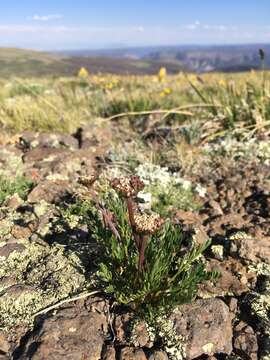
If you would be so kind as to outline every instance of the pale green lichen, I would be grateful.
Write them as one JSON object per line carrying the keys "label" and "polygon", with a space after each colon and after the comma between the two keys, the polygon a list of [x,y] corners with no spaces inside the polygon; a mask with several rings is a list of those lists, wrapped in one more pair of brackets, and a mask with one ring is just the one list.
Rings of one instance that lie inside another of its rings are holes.
{"label": "pale green lichen", "polygon": [[247,300],[250,306],[252,313],[256,316],[257,320],[257,326],[259,330],[261,330],[264,335],[263,344],[263,354],[260,359],[266,360],[270,360],[270,265],[266,263],[260,263],[255,265],[250,265],[249,269],[254,272],[261,276],[261,282],[259,288],[257,292],[253,291],[247,296]]}
{"label": "pale green lichen", "polygon": [[0,161],[0,176],[3,176],[8,178],[12,177],[21,176],[23,173],[23,164],[22,157],[21,155],[17,155],[16,153],[5,148],[1,148],[1,154],[5,160],[2,164]]}
{"label": "pale green lichen", "polygon": [[164,349],[171,360],[181,360],[185,359],[186,351],[186,341],[185,337],[177,333],[173,322],[165,316],[160,316],[155,319],[154,330],[155,328],[156,333],[162,340],[164,344]]}
{"label": "pale green lichen", "polygon": [[147,331],[148,338],[148,342],[154,343],[157,340],[162,343],[162,348],[166,353],[170,360],[181,360],[185,359],[186,352],[186,341],[185,337],[177,333],[175,329],[174,323],[165,315],[161,315],[155,317],[150,320],[143,320],[139,317],[135,317],[129,324],[129,333],[128,342],[136,347],[140,347],[139,337],[140,339],[140,333],[138,333],[137,327],[143,322],[145,327]]}
{"label": "pale green lichen", "polygon": [[44,200],[42,200],[44,199],[40,200],[38,204],[35,204],[34,208],[34,212],[38,218],[39,217],[40,217],[46,214],[51,207],[52,205],[48,203]]}
{"label": "pale green lichen", "polygon": [[249,236],[246,232],[242,231],[238,231],[236,232],[230,236],[229,237],[228,239],[232,241],[234,240],[243,239],[248,239],[249,237]]}
{"label": "pale green lichen", "polygon": [[253,292],[250,297],[250,305],[253,312],[255,313],[259,320],[259,325],[268,336],[270,336],[270,282],[270,278],[269,278],[265,281],[264,285],[264,289],[262,293],[257,293]]}
{"label": "pale green lichen", "polygon": [[262,275],[266,276],[270,278],[270,265],[266,263],[260,262],[262,263],[252,264],[248,266],[250,272],[254,272],[259,275]]}
{"label": "pale green lichen", "polygon": [[222,260],[224,257],[224,249],[222,245],[213,245],[212,244],[211,249],[213,253],[217,259]]}
{"label": "pale green lichen", "polygon": [[12,292],[13,286],[8,287],[1,292],[0,313],[0,328],[8,331],[17,325],[23,324],[31,326],[34,320],[33,315],[40,310],[72,295],[84,289],[86,282],[83,268],[78,257],[74,253],[68,254],[63,249],[56,245],[52,246],[44,246],[36,244],[28,244],[26,250],[21,253],[14,252],[4,261],[0,261],[0,278],[13,277],[22,289],[17,292]]}
{"label": "pale green lichen", "polygon": [[3,240],[8,240],[11,236],[11,231],[16,221],[20,219],[20,215],[16,212],[6,208],[0,207],[0,242],[3,243],[2,246],[7,242]]}

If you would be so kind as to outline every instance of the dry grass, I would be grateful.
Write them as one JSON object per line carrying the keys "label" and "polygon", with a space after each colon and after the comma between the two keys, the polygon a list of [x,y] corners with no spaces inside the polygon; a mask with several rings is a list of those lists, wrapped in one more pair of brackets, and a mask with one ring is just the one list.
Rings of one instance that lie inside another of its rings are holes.
{"label": "dry grass", "polygon": [[71,133],[80,125],[97,121],[98,117],[118,121],[124,118],[129,120],[131,124],[138,118],[147,117],[154,114],[156,119],[155,126],[165,123],[174,125],[185,124],[195,120],[200,122],[205,130],[205,137],[211,137],[222,131],[248,131],[268,127],[270,118],[270,90],[268,73],[251,72],[239,74],[205,74],[201,76],[180,74],[175,76],[167,76],[161,80],[156,76],[132,76],[96,75],[83,78],[31,79],[24,80],[14,79],[7,81],[1,80],[0,99],[0,125],[2,132],[14,133],[26,130],[54,130]]}

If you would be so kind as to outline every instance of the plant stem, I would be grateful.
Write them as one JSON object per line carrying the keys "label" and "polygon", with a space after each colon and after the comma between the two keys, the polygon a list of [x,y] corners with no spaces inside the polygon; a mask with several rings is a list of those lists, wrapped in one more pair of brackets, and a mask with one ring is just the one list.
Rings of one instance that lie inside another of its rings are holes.
{"label": "plant stem", "polygon": [[97,208],[100,210],[102,214],[105,227],[110,228],[112,232],[115,236],[117,239],[121,240],[121,238],[118,231],[117,230],[110,217],[107,210],[103,208],[102,208],[99,204]]}
{"label": "plant stem", "polygon": [[134,210],[134,203],[132,198],[130,197],[129,196],[126,200],[129,217],[130,224],[132,229],[132,231],[135,241],[138,251],[140,251],[141,243],[141,239],[139,235],[137,233],[135,227]]}
{"label": "plant stem", "polygon": [[145,251],[147,243],[147,240],[148,238],[145,234],[143,237],[142,235],[141,247],[140,245],[139,254],[139,258],[138,267],[139,271],[142,271],[143,269],[145,257],[144,256]]}

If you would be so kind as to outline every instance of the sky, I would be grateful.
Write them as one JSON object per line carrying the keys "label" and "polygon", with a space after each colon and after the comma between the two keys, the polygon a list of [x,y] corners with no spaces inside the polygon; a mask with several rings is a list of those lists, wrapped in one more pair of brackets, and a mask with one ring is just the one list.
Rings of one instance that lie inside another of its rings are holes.
{"label": "sky", "polygon": [[12,47],[31,48],[39,50],[84,49],[96,49],[141,46],[198,44],[235,44],[270,43],[270,0],[87,0],[0,0],[0,47]]}

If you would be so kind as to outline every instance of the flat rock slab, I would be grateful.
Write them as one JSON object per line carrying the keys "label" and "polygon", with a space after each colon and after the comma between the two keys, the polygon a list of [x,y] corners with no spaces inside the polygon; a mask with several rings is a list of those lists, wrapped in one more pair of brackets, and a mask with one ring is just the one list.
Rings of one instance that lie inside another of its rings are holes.
{"label": "flat rock slab", "polygon": [[209,299],[200,299],[191,304],[184,305],[178,308],[177,311],[172,314],[170,318],[173,321],[177,334],[181,335],[186,337],[186,359],[193,359],[205,354],[212,355],[219,353],[230,354],[232,351],[232,325],[231,323],[232,317],[228,307],[222,300],[215,298]]}
{"label": "flat rock slab", "polygon": [[80,360],[84,359],[93,360],[100,360],[104,343],[104,338],[107,332],[107,323],[105,313],[90,312],[85,309],[74,307],[59,310],[56,315],[45,319],[38,328],[32,334],[23,352],[20,357],[21,360],[26,360],[31,358],[33,360]]}

